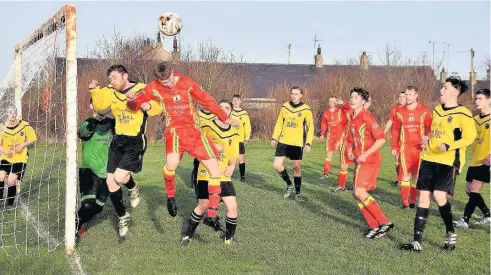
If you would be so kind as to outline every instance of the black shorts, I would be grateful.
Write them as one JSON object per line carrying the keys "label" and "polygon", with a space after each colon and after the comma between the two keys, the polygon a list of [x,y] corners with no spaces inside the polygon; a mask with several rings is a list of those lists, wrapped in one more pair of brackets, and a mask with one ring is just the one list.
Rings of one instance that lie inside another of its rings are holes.
{"label": "black shorts", "polygon": [[245,153],[245,146],[244,142],[239,142],[239,154],[244,155]]}
{"label": "black shorts", "polygon": [[135,137],[131,136],[115,135],[110,145],[108,158],[107,173],[114,173],[116,170],[118,168],[129,171],[134,173],[138,173],[142,170],[143,158],[144,153],[146,149],[146,138],[140,135]]}
{"label": "black shorts", "polygon": [[470,166],[467,171],[466,177],[466,181],[469,182],[473,182],[471,181],[476,180],[485,183],[490,183],[490,166],[488,165],[482,165],[480,166]]}
{"label": "black shorts", "polygon": [[79,168],[79,185],[81,197],[81,202],[90,199],[95,199],[98,205],[103,206],[106,202],[109,195],[108,187],[105,178],[101,178],[96,175],[91,169],[87,168]]}
{"label": "black shorts", "polygon": [[438,163],[422,160],[420,165],[418,181],[417,182],[417,190],[431,191],[432,192],[436,190],[440,191],[444,191],[453,196],[454,193],[456,176],[458,175],[458,170],[456,167]]}
{"label": "black shorts", "polygon": [[1,160],[0,165],[0,171],[5,171],[7,175],[10,175],[12,173],[17,175],[18,177],[18,181],[22,181],[26,168],[27,163],[11,163],[5,160]]}
{"label": "black shorts", "polygon": [[276,149],[275,153],[275,157],[286,157],[290,159],[291,160],[302,160],[303,154],[303,147],[284,144],[282,143],[278,143]]}
{"label": "black shorts", "polygon": [[[221,197],[236,196],[235,190],[233,185],[231,181],[224,181],[220,183],[221,189]],[[196,189],[197,187],[197,198],[200,199],[207,199],[209,198],[208,187],[208,182],[209,181],[199,180]]]}

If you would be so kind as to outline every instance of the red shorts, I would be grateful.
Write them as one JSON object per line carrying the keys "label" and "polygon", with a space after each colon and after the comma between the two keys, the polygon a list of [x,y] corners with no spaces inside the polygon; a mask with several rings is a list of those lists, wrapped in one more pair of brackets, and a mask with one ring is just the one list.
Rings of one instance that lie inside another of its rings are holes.
{"label": "red shorts", "polygon": [[420,163],[421,152],[421,147],[418,145],[409,145],[405,146],[402,146],[400,152],[399,156],[400,164],[400,168],[404,176],[410,174],[414,176],[418,174]]}
{"label": "red shorts", "polygon": [[217,152],[215,147],[210,139],[204,135],[204,134],[201,130],[194,128],[188,128],[184,129],[176,128],[166,129],[164,136],[166,141],[166,153],[178,153],[181,158],[185,151],[193,157],[199,160],[208,160],[206,159],[216,158]]}
{"label": "red shorts", "polygon": [[340,165],[347,164],[349,165],[354,163],[354,161],[350,159],[349,159],[348,155],[348,151],[346,147],[346,143],[342,141],[340,141],[340,147],[339,145],[340,155]]}
{"label": "red shorts", "polygon": [[[331,136],[329,133],[326,140],[326,152],[332,152],[338,149],[339,149],[340,136]],[[338,143],[338,146],[336,146],[336,143]]]}
{"label": "red shorts", "polygon": [[357,164],[355,168],[354,180],[353,181],[356,189],[357,188],[364,188],[368,191],[376,189],[377,183],[377,179],[380,169],[380,165],[361,164]]}

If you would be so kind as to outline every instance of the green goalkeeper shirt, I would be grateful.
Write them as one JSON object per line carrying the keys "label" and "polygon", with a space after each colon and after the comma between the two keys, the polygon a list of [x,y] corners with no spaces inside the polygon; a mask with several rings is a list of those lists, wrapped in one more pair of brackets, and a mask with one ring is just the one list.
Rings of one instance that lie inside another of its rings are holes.
{"label": "green goalkeeper shirt", "polygon": [[113,137],[114,125],[114,119],[106,118],[100,121],[94,118],[90,118],[82,122],[78,131],[78,136],[82,141],[82,160],[80,168],[87,168],[92,170],[99,178],[107,178],[107,165],[109,148]]}

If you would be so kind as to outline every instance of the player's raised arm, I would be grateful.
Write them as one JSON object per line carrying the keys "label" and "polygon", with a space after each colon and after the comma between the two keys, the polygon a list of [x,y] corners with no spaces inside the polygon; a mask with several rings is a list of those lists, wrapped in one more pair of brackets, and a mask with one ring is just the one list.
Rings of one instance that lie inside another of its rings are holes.
{"label": "player's raised arm", "polygon": [[194,81],[193,86],[193,87],[191,91],[191,95],[202,107],[216,115],[222,122],[226,123],[229,118],[226,113],[222,110],[215,99],[206,91],[201,88],[200,85],[195,82]]}
{"label": "player's raised arm", "polygon": [[[127,106],[130,110],[135,111],[139,110],[140,109],[142,104],[146,103],[150,104],[153,109],[154,105],[149,102],[152,100],[157,103],[161,102],[160,101],[154,94],[154,87],[153,89],[154,82],[152,81],[142,89],[138,92],[134,94],[130,92],[126,93],[127,99]],[[160,112],[162,112],[161,106],[160,108]],[[157,90],[156,93],[158,94]]]}
{"label": "player's raised arm", "polygon": [[89,140],[92,135],[97,124],[97,120],[94,118],[90,118],[86,120],[84,120],[80,125],[77,134],[80,140]]}
{"label": "player's raised arm", "polygon": [[306,145],[311,146],[312,144],[314,133],[314,129],[313,116],[311,110],[308,110],[306,114],[305,119],[307,130],[306,141]]}
{"label": "player's raised arm", "polygon": [[328,127],[326,115],[327,110],[326,108],[323,112],[321,122],[321,129],[320,136],[321,138],[325,137]]}
{"label": "player's raised arm", "polygon": [[400,136],[401,126],[401,115],[397,113],[393,123],[393,129],[391,133],[392,137],[391,142],[391,146],[392,150],[397,150]]}
{"label": "player's raised arm", "polygon": [[282,132],[284,121],[285,119],[283,115],[283,107],[282,107],[278,116],[276,123],[274,127],[273,135],[272,136],[272,140],[277,141],[279,140],[281,132]]}

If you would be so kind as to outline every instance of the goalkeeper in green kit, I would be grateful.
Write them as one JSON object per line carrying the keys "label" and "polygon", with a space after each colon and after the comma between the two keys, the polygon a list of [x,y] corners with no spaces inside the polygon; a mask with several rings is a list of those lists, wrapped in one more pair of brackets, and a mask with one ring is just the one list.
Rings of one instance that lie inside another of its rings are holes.
{"label": "goalkeeper in green kit", "polygon": [[96,215],[101,212],[106,201],[109,195],[108,187],[106,183],[108,155],[110,145],[113,138],[115,120],[106,115],[102,115],[95,113],[94,116],[82,122],[78,131],[78,136],[82,141],[82,160],[79,170],[79,184],[81,196],[81,205],[78,213],[77,236],[81,237],[86,235],[85,229],[88,222]]}

